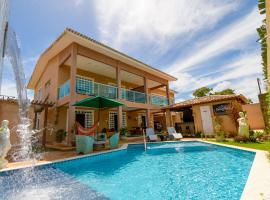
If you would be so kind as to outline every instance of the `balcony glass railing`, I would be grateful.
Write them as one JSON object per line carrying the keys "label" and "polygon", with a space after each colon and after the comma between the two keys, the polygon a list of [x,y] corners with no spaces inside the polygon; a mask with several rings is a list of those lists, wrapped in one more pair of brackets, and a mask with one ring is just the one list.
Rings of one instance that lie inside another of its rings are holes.
{"label": "balcony glass railing", "polygon": [[91,95],[96,96],[96,95],[106,97],[106,98],[117,99],[117,87],[103,84],[101,83],[97,83],[91,80],[81,77],[77,77],[76,80],[76,92],[79,94]]}
{"label": "balcony glass railing", "polygon": [[[168,98],[164,96],[158,95],[151,95],[151,104],[155,105],[166,106],[168,105]],[[170,99],[170,104],[172,104],[173,99]]]}
{"label": "balcony glass railing", "polygon": [[64,97],[69,95],[70,93],[70,82],[69,80],[67,81],[58,88],[58,98],[60,99]]}
{"label": "balcony glass railing", "polygon": [[146,103],[146,94],[144,93],[132,90],[130,90],[122,88],[121,95],[122,93],[122,99],[129,101],[140,103]]}
{"label": "balcony glass railing", "polygon": [[[78,76],[77,78],[76,76],[76,90],[77,94],[82,94],[92,96],[101,96],[112,99],[117,99],[118,88],[114,86],[104,84],[95,82],[93,80]],[[128,101],[140,103],[146,103],[146,94],[144,93],[132,90],[127,90],[129,89],[122,88],[121,91],[121,98]],[[165,106],[169,105],[168,104],[168,100],[165,96],[157,95],[150,95],[149,98],[150,103],[154,105]],[[69,95],[70,93],[70,81],[68,81],[59,87],[59,99]],[[175,101],[172,99],[170,99],[170,104],[171,104]]]}

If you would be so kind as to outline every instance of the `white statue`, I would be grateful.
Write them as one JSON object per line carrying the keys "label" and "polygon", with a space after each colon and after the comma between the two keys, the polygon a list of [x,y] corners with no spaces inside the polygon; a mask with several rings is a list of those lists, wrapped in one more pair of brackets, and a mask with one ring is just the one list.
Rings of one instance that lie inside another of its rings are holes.
{"label": "white statue", "polygon": [[8,152],[11,148],[10,137],[10,131],[8,127],[9,121],[7,120],[3,120],[2,123],[2,125],[0,129],[0,169],[1,169],[5,168],[8,162],[5,158],[6,157]]}
{"label": "white statue", "polygon": [[239,117],[237,120],[239,124],[238,133],[240,136],[244,136],[249,137],[249,126],[247,121],[247,117],[243,112],[239,112],[240,119]]}

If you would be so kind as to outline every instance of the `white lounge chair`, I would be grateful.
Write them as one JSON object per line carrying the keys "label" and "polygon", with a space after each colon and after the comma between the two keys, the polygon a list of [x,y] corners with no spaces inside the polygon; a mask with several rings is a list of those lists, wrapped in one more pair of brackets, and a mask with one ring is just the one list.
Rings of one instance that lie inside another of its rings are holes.
{"label": "white lounge chair", "polygon": [[149,141],[157,141],[158,139],[157,135],[155,134],[153,128],[146,128],[146,135],[149,139]]}
{"label": "white lounge chair", "polygon": [[167,130],[170,138],[175,139],[182,139],[183,137],[181,133],[177,133],[174,127],[167,127]]}

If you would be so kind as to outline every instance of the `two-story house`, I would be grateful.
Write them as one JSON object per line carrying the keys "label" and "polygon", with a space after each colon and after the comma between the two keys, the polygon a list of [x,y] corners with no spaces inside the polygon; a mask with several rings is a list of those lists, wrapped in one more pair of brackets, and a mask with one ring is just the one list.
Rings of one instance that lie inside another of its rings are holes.
{"label": "two-story house", "polygon": [[[114,129],[118,130],[122,127],[126,127],[130,129],[141,126],[152,127],[154,115],[164,107],[174,102],[174,92],[169,89],[169,82],[178,80],[174,77],[139,61],[127,55],[109,47],[90,38],[71,29],[66,29],[53,43],[49,48],[44,51],[38,60],[28,84],[28,89],[34,90],[34,100],[48,100],[55,103],[53,107],[49,109],[48,116],[48,122],[52,124],[57,129],[63,129],[72,133],[76,121],[80,122],[84,127],[91,127],[97,117],[97,113],[95,110],[72,106],[75,102],[87,97],[97,95],[121,101],[125,106],[113,109],[105,110],[101,110],[100,124],[100,128]],[[169,119],[168,124],[173,123]],[[168,110],[167,115],[171,115]],[[47,140],[51,140],[49,135]],[[171,119],[171,116],[165,117]]]}

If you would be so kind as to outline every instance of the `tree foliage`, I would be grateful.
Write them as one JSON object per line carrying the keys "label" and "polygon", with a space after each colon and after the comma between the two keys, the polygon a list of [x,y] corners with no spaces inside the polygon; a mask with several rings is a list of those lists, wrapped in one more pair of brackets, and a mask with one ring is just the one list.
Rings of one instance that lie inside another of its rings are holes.
{"label": "tree foliage", "polygon": [[228,88],[221,91],[213,93],[216,95],[224,95],[235,94],[235,91],[232,89]]}
{"label": "tree foliage", "polygon": [[210,95],[212,90],[214,89],[206,87],[202,87],[197,89],[193,92],[193,96],[196,97],[200,97],[209,96]]}
{"label": "tree foliage", "polygon": [[232,89],[228,88],[221,91],[219,91],[213,92],[213,89],[208,87],[202,87],[197,89],[193,92],[193,96],[196,97],[201,97],[213,95],[224,95],[235,94],[235,91]]}
{"label": "tree foliage", "polygon": [[[264,78],[264,79],[266,82],[268,77],[267,68],[267,33],[266,20],[265,18],[262,22],[262,24],[258,29],[257,27],[257,32],[259,37],[258,41],[261,45],[261,47],[262,67]],[[260,12],[260,14],[263,14],[263,16],[266,12],[265,4],[265,0],[259,0],[258,4],[258,8]]]}

